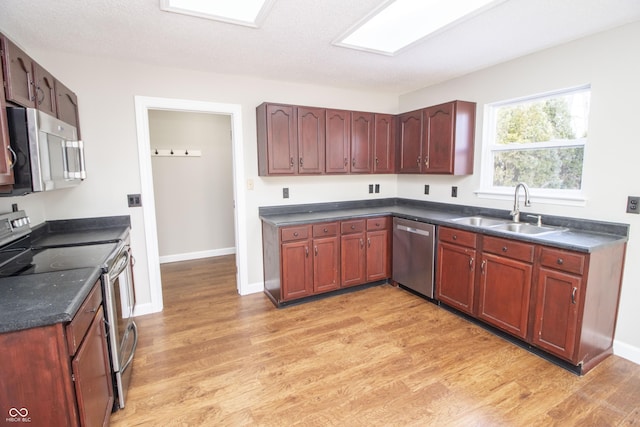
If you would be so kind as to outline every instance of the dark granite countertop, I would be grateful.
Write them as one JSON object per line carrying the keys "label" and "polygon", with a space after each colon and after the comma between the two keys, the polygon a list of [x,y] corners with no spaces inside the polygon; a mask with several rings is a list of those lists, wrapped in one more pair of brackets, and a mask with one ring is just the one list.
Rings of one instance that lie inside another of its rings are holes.
{"label": "dark granite countertop", "polygon": [[[510,220],[509,211],[486,208],[392,198],[376,200],[268,207],[261,207],[259,212],[261,220],[269,224],[279,227],[290,225],[384,215],[391,215],[403,218],[463,229],[484,234],[514,239],[588,253],[608,245],[627,241],[629,229],[628,224],[623,224],[546,215],[542,215],[544,225],[560,227],[566,230],[542,235],[531,235],[519,234],[482,227],[460,224],[451,220],[466,216],[479,215]],[[528,210],[521,215],[535,213]]]}
{"label": "dark granite countertop", "polygon": [[0,333],[9,332],[71,321],[77,311],[100,276],[101,271],[98,267],[69,270],[57,272],[8,277],[0,279]]}
{"label": "dark granite countertop", "polygon": [[37,248],[59,246],[75,246],[88,244],[105,243],[112,243],[117,242],[126,238],[130,231],[130,216],[113,216],[111,217],[83,218],[77,219],[47,221],[33,228],[32,233],[32,247]]}

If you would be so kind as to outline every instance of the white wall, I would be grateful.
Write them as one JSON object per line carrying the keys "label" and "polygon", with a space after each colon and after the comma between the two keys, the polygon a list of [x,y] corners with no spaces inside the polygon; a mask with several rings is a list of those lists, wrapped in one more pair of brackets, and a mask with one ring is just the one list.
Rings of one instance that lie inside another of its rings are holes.
{"label": "white wall", "polygon": [[200,151],[201,155],[197,157],[165,156],[151,156],[152,165],[159,254],[162,261],[171,261],[197,258],[235,252],[233,182],[233,163],[231,133],[231,117],[226,115],[156,110],[149,110],[149,130],[152,154],[155,150],[173,150],[177,153]]}
{"label": "white wall", "polygon": [[[640,155],[640,138],[638,130],[638,97],[640,93],[640,56],[637,51],[640,38],[640,23],[636,23],[499,65],[435,86],[400,96],[400,110],[405,111],[454,99],[470,100],[478,103],[476,135],[475,170],[480,171],[483,122],[483,106],[488,103],[590,83],[592,90],[588,145],[585,151],[584,190],[588,199],[584,207],[551,205],[533,201],[532,207],[525,210],[543,213],[631,224],[618,320],[615,351],[640,363],[640,335],[638,331],[640,312],[637,308],[640,297],[640,266],[636,261],[640,256],[640,215],[625,214],[627,195],[640,195],[640,181],[635,173]],[[399,176],[398,196],[488,207],[510,210],[513,202],[509,200],[494,200],[478,198],[474,193],[480,187],[480,174],[476,173],[468,178]],[[431,196],[421,196],[423,184],[431,184]],[[451,185],[458,185],[458,199],[450,198]]]}

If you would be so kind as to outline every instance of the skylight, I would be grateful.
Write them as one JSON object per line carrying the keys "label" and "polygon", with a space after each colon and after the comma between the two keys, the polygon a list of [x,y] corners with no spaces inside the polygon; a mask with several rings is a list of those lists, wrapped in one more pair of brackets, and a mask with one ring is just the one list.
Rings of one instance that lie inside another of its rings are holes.
{"label": "skylight", "polygon": [[506,0],[388,0],[349,30],[333,44],[340,46],[392,56],[426,37],[459,23]]}
{"label": "skylight", "polygon": [[258,27],[264,19],[268,11],[275,0],[160,0],[160,6],[161,10],[225,22],[240,25],[252,27]]}

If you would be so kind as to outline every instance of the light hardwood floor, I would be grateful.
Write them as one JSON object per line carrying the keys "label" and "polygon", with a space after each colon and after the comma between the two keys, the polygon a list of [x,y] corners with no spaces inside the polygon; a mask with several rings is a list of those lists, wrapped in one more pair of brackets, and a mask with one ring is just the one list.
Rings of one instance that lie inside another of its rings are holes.
{"label": "light hardwood floor", "polygon": [[576,376],[456,316],[401,289],[386,285],[277,310],[262,293],[241,297],[236,292],[233,256],[162,265],[165,311],[137,318],[140,335],[127,407],[112,415],[111,426],[243,426],[248,425],[283,426],[640,426],[640,366],[613,355],[583,377]]}

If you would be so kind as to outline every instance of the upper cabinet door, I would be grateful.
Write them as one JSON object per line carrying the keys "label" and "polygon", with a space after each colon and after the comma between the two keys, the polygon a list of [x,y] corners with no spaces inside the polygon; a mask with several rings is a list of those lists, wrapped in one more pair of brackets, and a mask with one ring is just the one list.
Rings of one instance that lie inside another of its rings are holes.
{"label": "upper cabinet door", "polygon": [[[4,97],[0,93],[0,192],[6,192],[11,191],[11,185],[15,183],[14,179],[12,163],[17,160],[10,150],[10,143],[6,110]],[[2,74],[2,70],[0,70],[0,74]]]}
{"label": "upper cabinet door", "polygon": [[394,116],[389,114],[375,114],[374,119],[374,146],[373,151],[374,155],[373,162],[373,173],[383,174],[395,172],[395,156],[396,120]]}
{"label": "upper cabinet door", "polygon": [[55,91],[57,98],[56,105],[57,111],[57,115],[59,119],[76,127],[77,128],[78,138],[80,138],[80,133],[78,103],[76,94],[57,80],[55,82]]}
{"label": "upper cabinet door", "polygon": [[453,109],[453,103],[449,103],[425,109],[423,121],[425,134],[423,138],[423,158],[424,171],[430,173],[452,173],[453,169],[454,142],[453,137],[453,128],[454,124]]}
{"label": "upper cabinet door", "polygon": [[319,174],[324,173],[325,139],[325,110],[320,108],[297,107],[297,114],[298,165],[298,172],[301,174]]}
{"label": "upper cabinet door", "polygon": [[348,173],[350,170],[350,136],[351,112],[342,110],[334,110],[326,109],[326,162],[325,169],[326,173]]}
{"label": "upper cabinet door", "polygon": [[34,79],[33,75],[34,61],[23,51],[12,42],[4,36],[0,36],[0,42],[2,43],[3,59],[3,65],[5,84],[5,90],[6,100],[10,101],[25,107],[36,107],[34,91]]}
{"label": "upper cabinet door", "polygon": [[422,169],[422,109],[410,112],[399,115],[398,127],[397,168],[397,173],[420,173]]}
{"label": "upper cabinet door", "polygon": [[352,112],[351,129],[351,173],[370,173],[373,155],[374,113]]}
{"label": "upper cabinet door", "polygon": [[298,158],[295,107],[289,105],[263,104],[257,107],[258,156],[260,176],[273,175],[292,175],[297,173]]}
{"label": "upper cabinet door", "polygon": [[57,101],[55,91],[55,80],[53,76],[38,64],[34,62],[35,90],[35,95],[36,107],[40,110],[57,118]]}

